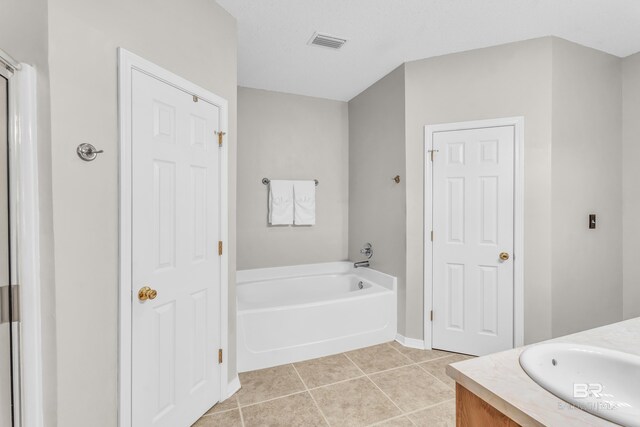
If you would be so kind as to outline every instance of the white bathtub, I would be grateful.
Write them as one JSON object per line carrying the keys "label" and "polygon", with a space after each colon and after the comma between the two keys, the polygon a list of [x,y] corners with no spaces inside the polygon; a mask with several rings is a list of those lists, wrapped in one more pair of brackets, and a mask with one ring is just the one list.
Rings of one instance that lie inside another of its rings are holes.
{"label": "white bathtub", "polygon": [[397,287],[396,278],[368,268],[353,269],[353,263],[345,262],[330,263],[237,271],[237,329],[238,371],[243,372],[325,356],[385,342],[395,339],[397,327]]}

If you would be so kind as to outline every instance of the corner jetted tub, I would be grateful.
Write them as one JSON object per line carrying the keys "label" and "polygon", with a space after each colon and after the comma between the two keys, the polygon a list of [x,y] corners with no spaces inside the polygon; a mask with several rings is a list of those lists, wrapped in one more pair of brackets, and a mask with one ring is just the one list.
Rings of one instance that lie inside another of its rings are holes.
{"label": "corner jetted tub", "polygon": [[237,323],[238,371],[243,372],[325,356],[395,340],[397,329],[397,283],[396,278],[369,268],[354,268],[351,262],[329,263],[237,271]]}

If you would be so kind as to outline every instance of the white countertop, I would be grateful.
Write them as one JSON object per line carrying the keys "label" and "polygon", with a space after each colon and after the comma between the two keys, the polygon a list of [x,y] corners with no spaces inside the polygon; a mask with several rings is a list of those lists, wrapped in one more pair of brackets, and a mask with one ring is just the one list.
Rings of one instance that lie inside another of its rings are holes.
{"label": "white countertop", "polygon": [[[519,356],[526,347],[514,349],[456,363],[447,366],[447,374],[457,382],[515,421],[523,426],[615,426],[615,424],[573,407],[542,388],[527,375],[519,364]],[[586,344],[640,355],[640,317],[617,323],[554,339],[549,341]]]}

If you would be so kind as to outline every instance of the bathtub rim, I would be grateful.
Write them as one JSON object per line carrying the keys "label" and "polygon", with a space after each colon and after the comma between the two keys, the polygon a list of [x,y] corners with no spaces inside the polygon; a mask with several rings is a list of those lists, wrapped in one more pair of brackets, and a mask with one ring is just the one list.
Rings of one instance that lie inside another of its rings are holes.
{"label": "bathtub rim", "polygon": [[352,261],[339,261],[337,262],[331,262],[272,267],[238,270],[236,273],[236,285],[241,286],[246,283],[288,278],[305,277],[320,275],[335,274],[353,274],[397,293],[397,278],[393,276],[370,267],[363,267],[355,268]]}

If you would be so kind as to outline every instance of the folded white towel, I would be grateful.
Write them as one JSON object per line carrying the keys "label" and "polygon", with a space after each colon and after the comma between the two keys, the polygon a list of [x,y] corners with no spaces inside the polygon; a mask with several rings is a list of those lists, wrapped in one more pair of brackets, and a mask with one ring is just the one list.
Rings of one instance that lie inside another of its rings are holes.
{"label": "folded white towel", "polygon": [[294,212],[294,223],[297,225],[314,225],[316,221],[315,204],[316,206],[315,193],[316,188],[314,181],[293,181],[294,193],[294,199],[295,203]]}
{"label": "folded white towel", "polygon": [[272,225],[289,225],[293,224],[294,211],[293,200],[293,181],[277,180],[271,180],[269,188],[269,223]]}

